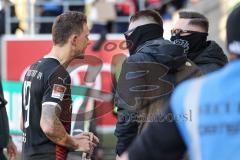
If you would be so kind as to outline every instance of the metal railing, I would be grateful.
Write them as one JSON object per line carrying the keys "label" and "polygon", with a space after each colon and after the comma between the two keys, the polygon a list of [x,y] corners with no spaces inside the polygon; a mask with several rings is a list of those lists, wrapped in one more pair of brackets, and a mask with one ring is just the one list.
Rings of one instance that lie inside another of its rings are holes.
{"label": "metal railing", "polygon": [[[25,5],[26,7],[26,18],[23,20],[27,25],[25,32],[25,34],[34,34],[38,33],[37,28],[38,28],[38,24],[43,23],[50,23],[54,21],[55,17],[47,16],[42,17],[37,11],[37,9],[47,3],[51,2],[52,1],[42,0],[26,0],[25,4],[22,0],[21,2],[16,5]],[[53,1],[54,5],[61,6],[63,10],[63,12],[70,10],[70,6],[77,6],[84,7],[86,4],[84,2],[77,0],[66,0],[64,1]],[[7,34],[11,34],[11,24],[13,23],[17,23],[19,18],[15,17],[11,17],[11,14],[10,5],[5,6],[5,33]],[[134,14],[134,5],[126,0],[116,0],[115,2],[117,3],[126,2],[129,4],[130,8],[130,14]],[[118,16],[115,21],[116,22],[127,22],[129,21],[129,17],[127,16]],[[140,9],[143,9],[144,7],[145,0],[138,0]]]}

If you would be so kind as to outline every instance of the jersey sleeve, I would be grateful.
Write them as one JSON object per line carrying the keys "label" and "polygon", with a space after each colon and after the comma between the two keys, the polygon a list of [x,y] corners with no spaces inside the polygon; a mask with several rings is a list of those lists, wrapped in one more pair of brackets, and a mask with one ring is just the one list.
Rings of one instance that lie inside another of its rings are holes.
{"label": "jersey sleeve", "polygon": [[51,104],[57,104],[61,107],[65,102],[71,100],[70,91],[70,84],[71,82],[69,74],[66,72],[64,68],[60,66],[55,69],[53,73],[48,76],[45,83],[43,95],[42,104],[46,103]]}

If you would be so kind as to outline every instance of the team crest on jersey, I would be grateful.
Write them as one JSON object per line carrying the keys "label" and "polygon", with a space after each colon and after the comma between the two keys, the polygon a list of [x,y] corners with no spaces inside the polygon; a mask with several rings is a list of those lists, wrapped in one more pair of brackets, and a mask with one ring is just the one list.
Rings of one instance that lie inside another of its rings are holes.
{"label": "team crest on jersey", "polygon": [[53,89],[51,97],[56,98],[62,100],[64,96],[65,90],[66,92],[66,87],[62,86],[64,85],[54,84],[53,87]]}

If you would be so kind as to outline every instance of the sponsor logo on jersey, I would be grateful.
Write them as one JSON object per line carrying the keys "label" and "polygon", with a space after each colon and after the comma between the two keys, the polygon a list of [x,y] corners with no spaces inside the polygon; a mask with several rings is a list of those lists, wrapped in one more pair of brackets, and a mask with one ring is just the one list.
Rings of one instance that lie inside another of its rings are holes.
{"label": "sponsor logo on jersey", "polygon": [[56,84],[54,84],[53,87],[53,89],[51,97],[56,98],[62,100],[64,96],[65,90],[66,92],[66,87],[62,85]]}

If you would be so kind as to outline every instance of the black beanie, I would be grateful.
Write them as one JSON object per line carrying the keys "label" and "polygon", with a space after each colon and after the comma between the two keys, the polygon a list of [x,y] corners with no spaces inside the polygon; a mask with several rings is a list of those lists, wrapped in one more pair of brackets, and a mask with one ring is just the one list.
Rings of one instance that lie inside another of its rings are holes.
{"label": "black beanie", "polygon": [[232,53],[240,55],[240,5],[238,5],[231,13],[228,18],[227,23],[227,44],[228,50]]}

